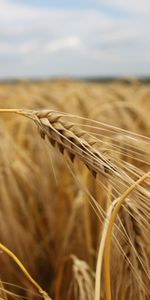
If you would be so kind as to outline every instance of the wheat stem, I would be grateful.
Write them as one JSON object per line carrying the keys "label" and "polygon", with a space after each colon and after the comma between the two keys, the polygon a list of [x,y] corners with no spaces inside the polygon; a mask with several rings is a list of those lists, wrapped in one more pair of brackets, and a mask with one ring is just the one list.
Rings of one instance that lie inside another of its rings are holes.
{"label": "wheat stem", "polygon": [[0,299],[7,300],[8,300],[7,295],[4,288],[3,283],[0,278]]}
{"label": "wheat stem", "polygon": [[43,298],[45,300],[51,300],[51,299],[48,295],[41,287],[32,277],[24,266],[21,262],[16,256],[13,252],[12,252],[5,246],[1,243],[0,244],[0,249],[5,252],[8,256],[12,258],[13,260],[18,266],[22,271],[29,281],[36,287]]}

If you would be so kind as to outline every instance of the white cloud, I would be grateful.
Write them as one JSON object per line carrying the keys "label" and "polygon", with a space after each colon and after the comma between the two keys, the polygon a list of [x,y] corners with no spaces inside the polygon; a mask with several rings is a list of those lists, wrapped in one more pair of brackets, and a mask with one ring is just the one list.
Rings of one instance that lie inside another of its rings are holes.
{"label": "white cloud", "polygon": [[[0,77],[23,76],[76,75],[112,75],[129,73],[130,74],[148,74],[150,67],[149,50],[150,52],[150,40],[149,36],[150,18],[144,18],[145,14],[145,7],[143,10],[141,3],[148,3],[148,0],[136,0],[137,6],[135,9],[135,0],[125,0],[106,0],[108,5],[134,13],[134,17],[116,17],[116,15],[103,13],[99,10],[58,10],[41,8],[26,5],[18,4],[10,0],[0,1]],[[96,0],[102,3],[105,0]],[[146,13],[148,14],[148,8]]]}
{"label": "white cloud", "polygon": [[0,41],[0,55],[16,55],[21,54],[19,55],[26,54],[30,53],[34,51],[36,47],[33,43],[27,43],[29,42],[23,43],[22,43],[16,46],[14,43],[14,45],[6,42],[2,43]]}
{"label": "white cloud", "polygon": [[76,49],[80,47],[81,43],[79,38],[74,36],[70,37],[65,37],[67,38],[53,40],[47,44],[46,49],[48,52],[53,51],[51,52],[55,51],[58,51],[66,49],[72,49],[70,48]]}

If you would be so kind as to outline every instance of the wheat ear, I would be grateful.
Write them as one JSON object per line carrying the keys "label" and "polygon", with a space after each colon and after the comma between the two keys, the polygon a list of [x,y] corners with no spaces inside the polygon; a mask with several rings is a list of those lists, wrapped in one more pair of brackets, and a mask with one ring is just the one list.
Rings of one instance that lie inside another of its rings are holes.
{"label": "wheat ear", "polygon": [[97,139],[93,136],[89,135],[86,131],[80,129],[74,124],[63,119],[63,114],[50,110],[43,110],[39,111],[20,109],[0,109],[0,112],[7,112],[16,113],[22,115],[31,119],[35,122],[43,139],[47,137],[49,141],[52,145],[57,147],[62,154],[66,153],[72,162],[76,156],[83,161],[91,172],[92,172],[95,177],[97,173],[101,173],[105,176],[110,171],[115,172],[117,175],[118,173],[117,167],[104,156],[102,152],[101,153],[96,149]]}

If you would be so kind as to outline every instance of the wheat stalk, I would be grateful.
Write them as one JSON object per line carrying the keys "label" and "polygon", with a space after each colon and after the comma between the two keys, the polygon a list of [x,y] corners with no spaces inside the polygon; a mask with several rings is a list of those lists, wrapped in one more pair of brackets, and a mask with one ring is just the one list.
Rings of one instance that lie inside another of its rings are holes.
{"label": "wheat stalk", "polygon": [[150,175],[150,171],[136,181],[133,185],[128,188],[126,192],[122,194],[119,198],[114,200],[109,207],[108,210],[105,222],[104,223],[104,227],[98,255],[97,266],[96,274],[95,293],[95,300],[99,300],[100,298],[100,281],[102,264],[102,260],[104,251],[105,251],[104,260],[105,271],[106,291],[106,300],[111,300],[110,276],[110,243],[112,235],[112,229],[117,215],[123,203],[131,192],[140,184],[146,180]]}
{"label": "wheat stalk", "polygon": [[0,278],[0,299],[4,300],[8,300],[6,291],[5,290],[3,283]]}
{"label": "wheat stalk", "polygon": [[0,249],[5,252],[8,256],[12,258],[13,260],[18,266],[22,271],[24,274],[28,279],[38,290],[40,294],[43,298],[45,300],[52,300],[48,295],[41,287],[32,277],[24,266],[21,262],[16,256],[15,254],[10,251],[7,247],[0,243]]}

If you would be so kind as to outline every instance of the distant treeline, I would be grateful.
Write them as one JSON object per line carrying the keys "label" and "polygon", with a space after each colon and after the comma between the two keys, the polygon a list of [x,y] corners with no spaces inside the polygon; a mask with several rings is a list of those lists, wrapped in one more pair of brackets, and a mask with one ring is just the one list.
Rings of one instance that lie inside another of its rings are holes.
{"label": "distant treeline", "polygon": [[23,82],[21,83],[33,82],[52,81],[83,81],[99,83],[106,83],[111,82],[118,81],[122,82],[126,84],[132,83],[137,81],[142,83],[149,84],[150,82],[150,77],[146,77],[142,76],[144,77],[60,77],[42,78],[28,78],[4,79],[0,79],[0,83],[16,83]]}

